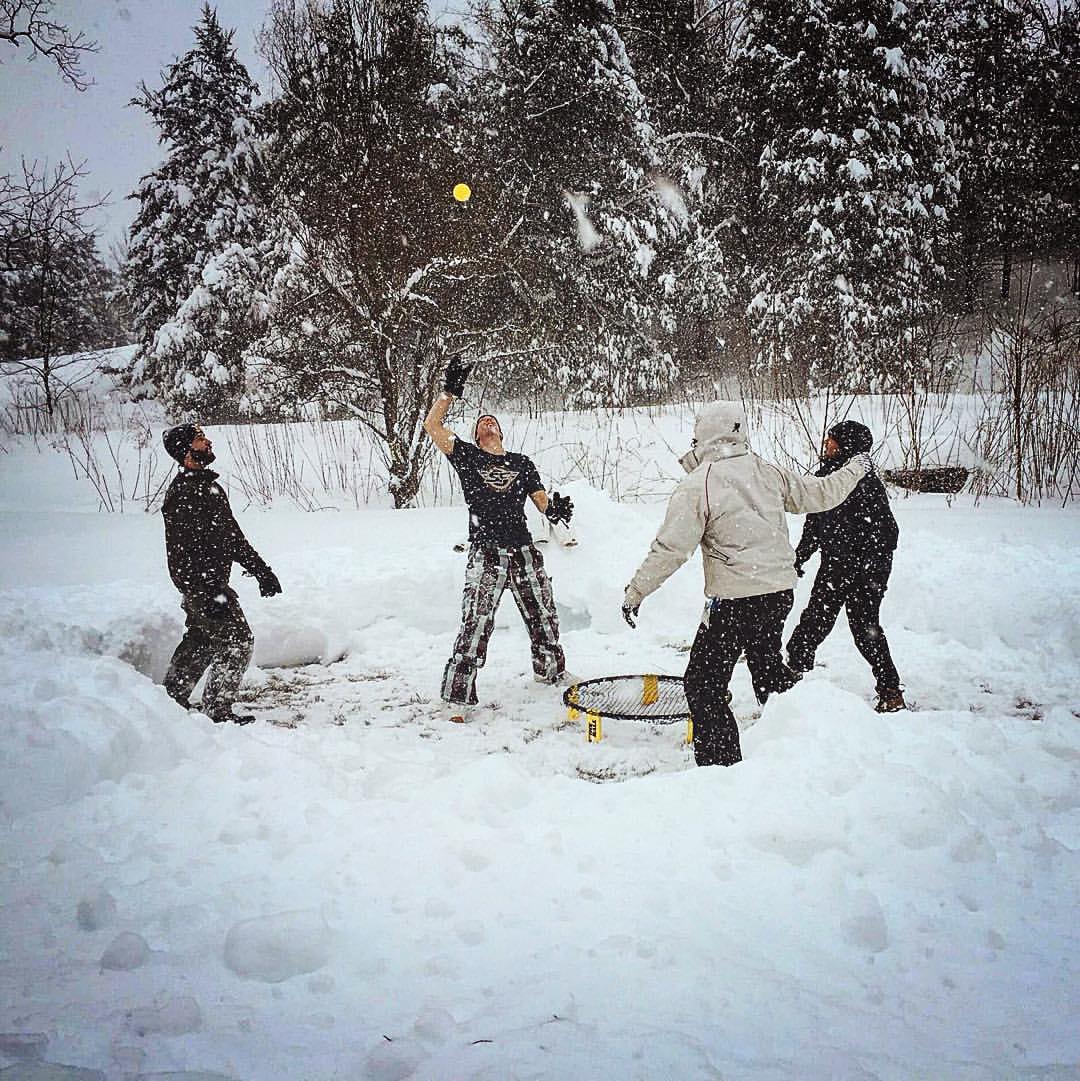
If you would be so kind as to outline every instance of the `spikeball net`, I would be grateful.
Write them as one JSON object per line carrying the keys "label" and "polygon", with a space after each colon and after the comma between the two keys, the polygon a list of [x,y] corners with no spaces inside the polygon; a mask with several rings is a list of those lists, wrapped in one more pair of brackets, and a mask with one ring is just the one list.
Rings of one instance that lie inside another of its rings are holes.
{"label": "spikeball net", "polygon": [[663,725],[683,722],[687,723],[687,742],[692,742],[692,723],[682,677],[665,675],[646,674],[610,676],[581,681],[567,688],[562,697],[571,721],[585,716],[587,740],[598,743],[602,738],[602,719],[637,721]]}

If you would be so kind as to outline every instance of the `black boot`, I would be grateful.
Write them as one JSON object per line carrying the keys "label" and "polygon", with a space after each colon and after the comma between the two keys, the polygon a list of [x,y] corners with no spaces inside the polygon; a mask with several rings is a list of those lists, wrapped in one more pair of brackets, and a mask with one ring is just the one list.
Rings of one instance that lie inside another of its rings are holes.
{"label": "black boot", "polygon": [[876,706],[876,713],[890,713],[905,710],[907,706],[902,691],[898,689],[879,690]]}
{"label": "black boot", "polygon": [[772,693],[783,693],[790,689],[803,678],[803,672],[788,665],[781,665],[782,672],[778,676],[775,685],[755,694],[759,705],[763,707]]}
{"label": "black boot", "polygon": [[234,714],[231,707],[226,710],[219,710],[209,714],[212,721],[216,724],[231,722],[238,725],[246,725],[252,723],[256,720],[255,716],[250,714]]}

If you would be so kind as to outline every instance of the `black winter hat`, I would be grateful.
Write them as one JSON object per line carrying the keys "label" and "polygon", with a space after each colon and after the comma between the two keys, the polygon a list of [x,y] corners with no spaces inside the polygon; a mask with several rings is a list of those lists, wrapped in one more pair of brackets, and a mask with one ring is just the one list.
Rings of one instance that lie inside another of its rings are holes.
{"label": "black winter hat", "polygon": [[840,422],[829,429],[827,434],[835,440],[844,454],[849,456],[859,453],[867,453],[872,449],[874,440],[870,429],[861,423],[849,420]]}
{"label": "black winter hat", "polygon": [[198,425],[187,424],[171,428],[163,434],[163,443],[168,455],[182,465],[190,448],[198,431]]}

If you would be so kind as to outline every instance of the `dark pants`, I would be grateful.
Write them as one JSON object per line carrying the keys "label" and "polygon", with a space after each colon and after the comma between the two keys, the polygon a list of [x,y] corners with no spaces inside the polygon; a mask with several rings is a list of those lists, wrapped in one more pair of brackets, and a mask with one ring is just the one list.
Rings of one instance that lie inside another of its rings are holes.
{"label": "dark pants", "polygon": [[738,726],[730,707],[729,681],[739,656],[745,652],[756,696],[761,703],[772,693],[789,689],[797,679],[781,660],[782,627],[793,603],[794,591],[788,590],[745,598],[714,600],[707,607],[693,645],[684,677],[685,691],[693,722],[695,760],[698,765],[733,765],[742,759]]}
{"label": "dark pants", "polygon": [[[183,638],[173,654],[164,684],[168,694],[179,701],[187,701],[203,673],[208,671],[201,708],[210,717],[228,716],[251,658],[253,646],[253,637],[234,590],[223,587],[209,596],[193,594],[184,595],[181,606],[186,614],[186,629]],[[224,608],[208,604],[211,596],[223,595],[228,601]]]}
{"label": "dark pants", "polygon": [[551,581],[545,570],[542,556],[534,546],[507,549],[470,547],[462,603],[462,622],[444,673],[441,696],[446,702],[476,705],[476,670],[484,664],[498,606],[506,589],[510,589],[529,634],[534,674],[540,681],[553,682],[563,674],[565,667],[564,653],[559,641],[559,628]]}
{"label": "dark pants", "polygon": [[816,651],[832,629],[842,606],[846,609],[849,625],[857,648],[872,668],[878,692],[900,689],[900,681],[878,616],[892,567],[892,554],[870,564],[852,567],[824,558],[817,574],[809,601],[787,645],[789,661],[792,667],[806,672],[813,667]]}

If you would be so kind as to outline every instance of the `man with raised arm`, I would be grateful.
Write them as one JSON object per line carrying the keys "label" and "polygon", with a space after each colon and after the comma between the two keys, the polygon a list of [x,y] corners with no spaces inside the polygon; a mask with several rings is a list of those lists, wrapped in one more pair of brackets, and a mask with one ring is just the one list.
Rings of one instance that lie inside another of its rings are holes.
{"label": "man with raised arm", "polygon": [[732,765],[742,760],[739,730],[731,708],[728,687],[736,660],[745,652],[757,699],[762,705],[770,694],[788,690],[801,676],[782,663],[781,630],[794,601],[795,555],[789,540],[785,512],[801,514],[828,510],[843,501],[872,467],[868,454],[856,455],[840,469],[821,478],[800,476],[765,462],[749,450],[745,412],[737,402],[715,402],[703,408],[696,419],[692,449],[679,460],[686,473],[670,499],[666,517],[646,558],[625,591],[622,614],[632,628],[642,600],[661,586],[700,546],[703,554],[706,604],[683,679],[693,724],[695,762],[699,765]]}
{"label": "man with raised arm", "polygon": [[472,366],[455,357],[445,371],[444,389],[430,409],[424,424],[425,431],[457,472],[469,511],[469,547],[462,604],[462,622],[444,673],[441,692],[447,718],[458,723],[467,719],[469,708],[477,703],[476,670],[483,666],[498,606],[505,590],[509,587],[528,630],[535,680],[553,684],[565,680],[565,663],[552,588],[540,551],[534,546],[525,520],[524,503],[527,496],[551,523],[571,521],[573,502],[555,491],[549,498],[533,462],[526,456],[505,450],[499,421],[492,415],[481,416],[474,425],[474,444],[459,437],[443,423],[455,398],[460,397]]}

